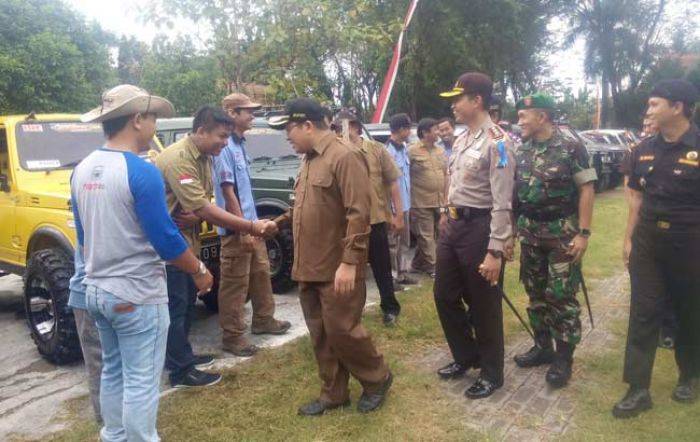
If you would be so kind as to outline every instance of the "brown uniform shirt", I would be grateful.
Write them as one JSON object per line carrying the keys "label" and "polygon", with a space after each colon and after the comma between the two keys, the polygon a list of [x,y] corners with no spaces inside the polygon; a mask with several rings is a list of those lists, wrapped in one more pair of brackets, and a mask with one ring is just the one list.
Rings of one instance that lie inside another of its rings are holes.
{"label": "brown uniform shirt", "polygon": [[392,215],[390,204],[391,187],[392,183],[396,181],[400,174],[390,153],[385,149],[383,145],[374,141],[363,139],[360,149],[367,161],[372,190],[371,199],[370,222],[372,225],[391,221]]}
{"label": "brown uniform shirt", "polygon": [[[190,212],[201,209],[207,204],[211,203],[213,193],[212,168],[212,162],[210,156],[200,152],[192,141],[189,135],[164,150],[155,160],[155,164],[161,172],[165,182],[166,196],[169,212],[174,215],[181,211]],[[180,230],[196,254],[199,250],[199,235],[201,231],[201,225],[197,225]]]}
{"label": "brown uniform shirt", "polygon": [[443,148],[436,145],[431,148],[426,147],[423,143],[419,141],[409,147],[410,168],[411,180],[411,208],[436,208],[444,206],[445,202],[445,178],[447,161],[445,152]]}
{"label": "brown uniform shirt", "polygon": [[458,137],[454,145],[448,168],[450,183],[448,198],[448,205],[458,207],[491,208],[490,239],[488,249],[502,251],[505,243],[513,234],[512,223],[512,203],[514,184],[515,160],[512,140],[500,127],[487,118],[480,128],[474,131],[468,130]]}
{"label": "brown uniform shirt", "polygon": [[294,250],[293,279],[302,282],[328,282],[335,280],[335,272],[341,263],[356,264],[358,280],[364,278],[368,250],[371,189],[368,173],[368,167],[359,149],[338,138],[332,133],[327,133],[311,151],[305,155],[295,185],[295,201],[293,210],[275,220],[281,224],[291,220],[293,224]]}

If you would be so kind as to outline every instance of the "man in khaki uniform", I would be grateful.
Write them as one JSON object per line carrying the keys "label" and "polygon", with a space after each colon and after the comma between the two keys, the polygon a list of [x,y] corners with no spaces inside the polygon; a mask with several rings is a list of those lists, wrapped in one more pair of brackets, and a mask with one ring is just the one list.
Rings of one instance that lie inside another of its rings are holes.
{"label": "man in khaki uniform", "polygon": [[350,404],[348,383],[350,373],[363,385],[363,393],[358,403],[358,412],[373,411],[382,405],[393,378],[381,355],[376,349],[369,334],[361,324],[362,311],[366,300],[365,273],[370,225],[370,186],[366,163],[357,148],[337,138],[324,121],[322,108],[315,100],[300,98],[287,103],[287,115],[270,118],[270,127],[286,130],[288,138],[294,149],[304,157],[295,186],[295,202],[293,211],[277,219],[279,224],[292,220],[294,239],[294,261],[292,277],[300,283],[300,300],[319,368],[319,373],[323,383],[320,397],[299,409],[299,414],[307,416],[323,414],[326,410]]}
{"label": "man in khaki uniform", "polygon": [[[253,356],[259,349],[245,338],[246,324],[244,313],[246,298],[250,294],[253,313],[251,328],[252,334],[285,334],[292,325],[287,321],[279,321],[274,318],[275,307],[270,276],[270,266],[265,242],[248,234],[223,228],[217,228],[221,239],[220,280],[218,297],[219,320],[223,333],[223,349],[241,357]],[[249,158],[244,134],[251,128],[254,117],[253,111],[260,108],[260,104],[254,103],[245,94],[235,93],[224,98],[223,103],[224,108],[234,123],[231,135],[222,153],[213,159],[216,203],[220,208],[249,220],[258,220],[249,171]]]}
{"label": "man in khaki uniform", "polygon": [[[437,261],[434,294],[437,311],[454,361],[437,371],[444,380],[461,376],[471,367],[480,366],[481,370],[476,382],[464,393],[469,399],[486,398],[503,385],[504,372],[504,343],[502,313],[502,291],[498,284],[502,268],[506,243],[512,239],[512,206],[515,167],[512,141],[488,116],[488,107],[493,88],[491,79],[482,73],[468,72],[460,77],[452,90],[440,95],[452,99],[452,108],[457,121],[466,125],[469,129],[457,138],[449,164],[449,171],[446,187],[448,191],[448,211],[441,218],[441,229],[437,250]],[[471,324],[464,305],[469,307],[477,338],[470,335]]]}
{"label": "man in khaki uniform", "polygon": [[[273,222],[247,220],[224,211],[211,203],[213,191],[211,157],[219,154],[227,142],[234,121],[221,109],[205,106],[195,113],[192,134],[168,147],[156,158],[155,163],[162,174],[165,182],[168,208],[194,253],[198,256],[200,249],[199,238],[202,220],[233,230],[249,232],[257,236],[274,233],[276,227]],[[188,335],[194,310],[196,295],[191,276],[170,265],[166,266],[171,323],[168,334],[166,366],[170,371],[171,385],[178,387],[205,386],[215,384],[221,377],[198,370],[213,363],[213,357],[207,355],[195,356],[188,340]]]}
{"label": "man in khaki uniform", "polygon": [[[395,287],[393,283],[388,235],[389,230],[394,231],[404,228],[400,193],[397,180],[400,174],[392,157],[382,144],[362,137],[362,126],[355,113],[349,110],[343,110],[336,116],[335,128],[361,151],[367,161],[372,188],[370,218],[371,230],[369,242],[369,261],[380,295],[380,304],[383,314],[383,321],[386,326],[394,325],[399,315],[401,307],[395,295]],[[390,201],[397,207],[396,215],[392,215]]]}
{"label": "man in khaki uniform", "polygon": [[433,278],[435,274],[436,242],[441,207],[445,205],[445,187],[446,157],[444,149],[435,144],[439,139],[437,120],[430,118],[420,120],[417,129],[419,141],[411,146],[409,150],[411,181],[411,226],[417,238],[417,247],[411,266],[413,272],[424,272]]}

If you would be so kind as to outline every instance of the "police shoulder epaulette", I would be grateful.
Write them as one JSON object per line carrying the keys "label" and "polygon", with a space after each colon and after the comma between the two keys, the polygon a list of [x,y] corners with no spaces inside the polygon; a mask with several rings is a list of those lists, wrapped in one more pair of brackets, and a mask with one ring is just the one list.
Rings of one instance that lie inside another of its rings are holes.
{"label": "police shoulder epaulette", "polygon": [[504,138],[506,134],[500,127],[496,125],[488,129],[489,136],[493,139],[496,140],[500,140]]}

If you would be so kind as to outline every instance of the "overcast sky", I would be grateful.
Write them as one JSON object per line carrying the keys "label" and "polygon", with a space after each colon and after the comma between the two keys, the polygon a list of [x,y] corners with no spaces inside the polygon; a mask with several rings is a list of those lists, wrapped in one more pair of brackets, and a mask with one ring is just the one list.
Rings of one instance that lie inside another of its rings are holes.
{"label": "overcast sky", "polygon": [[[163,28],[159,29],[156,24],[151,23],[145,24],[140,21],[139,6],[150,0],[64,0],[90,19],[94,19],[104,28],[118,35],[135,36],[141,40],[150,43],[159,32],[174,35],[172,31],[166,32]],[[575,89],[585,86],[586,82],[583,72],[583,58],[584,46],[581,40],[572,48],[554,53],[549,60],[553,79],[559,80]],[[696,10],[700,5],[700,0],[669,0],[669,17],[678,17],[688,13],[688,6],[695,5]],[[700,22],[696,29],[696,34],[700,34]],[[556,29],[563,25],[555,25]]]}

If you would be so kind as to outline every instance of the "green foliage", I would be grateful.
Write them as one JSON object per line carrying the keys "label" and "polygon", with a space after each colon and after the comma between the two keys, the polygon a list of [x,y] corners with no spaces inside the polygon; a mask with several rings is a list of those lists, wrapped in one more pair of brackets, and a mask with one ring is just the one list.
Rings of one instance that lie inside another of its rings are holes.
{"label": "green foliage", "polygon": [[94,105],[102,90],[113,81],[113,73],[109,64],[108,45],[111,41],[111,37],[94,24],[87,24],[84,18],[59,2],[48,2],[40,0],[1,0],[0,5],[0,113],[57,112],[81,112]]}

